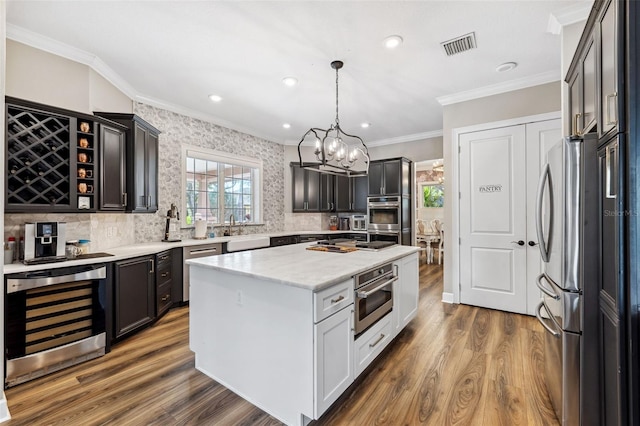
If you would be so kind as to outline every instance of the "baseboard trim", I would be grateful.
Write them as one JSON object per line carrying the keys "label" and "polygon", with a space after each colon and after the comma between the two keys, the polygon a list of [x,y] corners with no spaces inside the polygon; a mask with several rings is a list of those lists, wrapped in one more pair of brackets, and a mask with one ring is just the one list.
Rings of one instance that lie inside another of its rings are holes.
{"label": "baseboard trim", "polygon": [[6,397],[3,391],[2,391],[0,397],[1,395],[0,402],[0,423],[10,420],[11,418],[8,407]]}
{"label": "baseboard trim", "polygon": [[442,294],[442,302],[447,303],[453,304],[454,303],[454,299],[453,294],[454,293],[444,292]]}

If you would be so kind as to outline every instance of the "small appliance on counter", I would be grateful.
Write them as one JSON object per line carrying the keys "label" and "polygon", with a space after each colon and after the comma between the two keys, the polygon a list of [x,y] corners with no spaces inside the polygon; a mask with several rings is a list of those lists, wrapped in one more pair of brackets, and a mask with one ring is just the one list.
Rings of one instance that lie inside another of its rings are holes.
{"label": "small appliance on counter", "polygon": [[65,245],[66,223],[62,222],[35,222],[35,223],[25,223],[25,241],[24,264],[33,264],[66,261],[65,250]]}
{"label": "small appliance on counter", "polygon": [[339,220],[339,229],[342,230],[350,230],[350,218],[348,217],[340,217]]}
{"label": "small appliance on counter", "polygon": [[207,222],[204,220],[196,220],[195,222],[194,239],[206,239],[207,237]]}
{"label": "small appliance on counter", "polygon": [[353,215],[351,216],[350,225],[350,230],[357,231],[367,231],[366,215]]}
{"label": "small appliance on counter", "polygon": [[175,219],[179,222],[180,218],[179,213],[175,204],[171,202],[171,208],[167,212],[166,217],[165,236],[162,242],[180,242],[182,239],[170,239],[170,231],[171,219]]}

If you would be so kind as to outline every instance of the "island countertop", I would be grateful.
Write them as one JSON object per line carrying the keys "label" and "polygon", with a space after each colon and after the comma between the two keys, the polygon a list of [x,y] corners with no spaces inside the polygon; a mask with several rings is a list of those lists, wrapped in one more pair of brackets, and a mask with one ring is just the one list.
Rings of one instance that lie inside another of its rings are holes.
{"label": "island countertop", "polygon": [[343,253],[339,253],[305,250],[316,243],[303,243],[291,245],[239,252],[203,258],[187,260],[188,265],[222,271],[234,274],[249,276],[315,291],[321,290],[360,273],[375,267],[404,257],[419,250],[417,247],[397,245],[376,251],[360,250]]}

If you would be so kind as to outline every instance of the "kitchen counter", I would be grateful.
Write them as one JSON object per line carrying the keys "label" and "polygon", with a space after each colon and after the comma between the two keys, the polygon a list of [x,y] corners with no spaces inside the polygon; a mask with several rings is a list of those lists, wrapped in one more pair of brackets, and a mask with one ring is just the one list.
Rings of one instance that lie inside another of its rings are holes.
{"label": "kitchen counter", "polygon": [[276,237],[292,235],[326,235],[350,233],[359,233],[366,234],[366,231],[295,231],[291,232],[281,231],[280,232],[226,236],[203,239],[186,239],[179,242],[165,243],[160,241],[156,242],[143,243],[117,247],[103,250],[113,256],[69,260],[67,261],[34,265],[27,265],[20,263],[16,263],[4,265],[4,273],[9,274],[83,265],[115,261],[157,253],[174,248],[193,246],[216,243],[226,243],[234,240],[247,239],[259,237]]}
{"label": "kitchen counter", "polygon": [[267,250],[257,250],[234,253],[191,260],[187,260],[186,264],[275,282],[314,291],[318,291],[379,265],[393,261],[419,251],[418,247],[396,245],[376,251],[369,251],[361,250],[343,253],[337,253],[305,250],[316,243],[301,243],[297,244],[271,248]]}

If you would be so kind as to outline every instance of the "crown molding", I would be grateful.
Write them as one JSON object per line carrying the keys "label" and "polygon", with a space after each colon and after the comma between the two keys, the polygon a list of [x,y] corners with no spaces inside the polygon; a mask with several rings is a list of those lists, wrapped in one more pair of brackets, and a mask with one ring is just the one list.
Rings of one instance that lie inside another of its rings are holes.
{"label": "crown molding", "polygon": [[7,24],[7,38],[47,52],[88,66],[103,77],[116,88],[134,101],[139,102],[212,123],[224,127],[277,143],[278,139],[270,135],[259,134],[254,131],[211,115],[205,114],[185,107],[161,100],[146,96],[138,91],[96,55],[12,24]]}
{"label": "crown molding", "polygon": [[183,106],[146,96],[142,95],[137,95],[133,100],[137,102],[163,109],[179,114],[204,121],[226,128],[256,137],[271,142],[281,144],[286,144],[279,141],[277,137],[271,135],[261,134],[253,130],[236,124],[212,115],[206,114]]}
{"label": "crown molding", "polygon": [[593,2],[592,0],[587,0],[579,4],[566,7],[554,13],[550,13],[547,28],[547,32],[557,35],[561,33],[563,27],[569,25],[582,21],[587,19],[592,8]]}
{"label": "crown molding", "polygon": [[548,83],[561,80],[560,71],[550,71],[530,76],[503,82],[453,94],[437,97],[436,100],[443,106],[466,101],[494,95]]}

